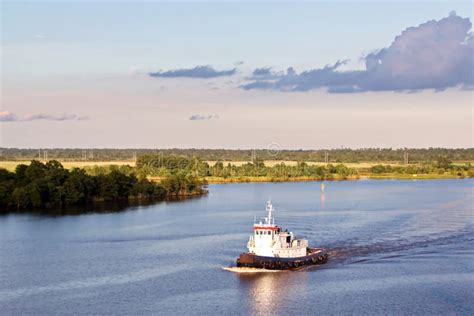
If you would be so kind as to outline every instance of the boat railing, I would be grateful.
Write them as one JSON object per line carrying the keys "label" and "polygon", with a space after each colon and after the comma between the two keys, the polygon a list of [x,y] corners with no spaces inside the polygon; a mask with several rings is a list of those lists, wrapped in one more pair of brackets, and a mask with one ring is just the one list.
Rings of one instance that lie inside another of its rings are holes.
{"label": "boat railing", "polygon": [[291,249],[306,248],[308,247],[308,241],[303,239],[296,239],[289,243],[284,243],[281,248],[288,249],[293,248]]}

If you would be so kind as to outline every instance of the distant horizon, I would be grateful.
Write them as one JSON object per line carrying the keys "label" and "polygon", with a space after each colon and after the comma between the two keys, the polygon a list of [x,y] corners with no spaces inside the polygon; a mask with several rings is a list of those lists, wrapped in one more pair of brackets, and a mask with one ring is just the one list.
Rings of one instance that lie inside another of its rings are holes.
{"label": "distant horizon", "polygon": [[[0,147],[0,151],[5,149],[9,150],[13,149],[26,150],[52,150],[56,149],[61,150],[72,150],[76,149],[93,150],[95,149],[100,150],[237,150],[251,150],[268,151],[277,150],[274,148],[218,148],[209,147],[205,148],[197,147],[170,147],[168,148],[162,147],[95,147]],[[331,150],[368,150],[372,149],[395,150],[408,150],[437,149],[460,150],[465,150],[474,149],[474,147],[431,147],[426,147],[360,147],[326,148],[279,148],[278,151],[308,151]]]}

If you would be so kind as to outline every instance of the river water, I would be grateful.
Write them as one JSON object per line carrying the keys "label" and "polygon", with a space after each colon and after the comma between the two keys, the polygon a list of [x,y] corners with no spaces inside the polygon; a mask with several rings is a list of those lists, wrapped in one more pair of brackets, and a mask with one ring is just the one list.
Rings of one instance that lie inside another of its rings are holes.
{"label": "river water", "polygon": [[[336,182],[326,182],[325,194],[321,193],[320,182],[237,184],[209,185],[209,196],[178,202],[165,202],[149,206],[129,208],[122,212],[55,217],[41,215],[10,215],[0,217],[0,315],[35,314],[246,314],[278,315],[339,314],[474,314],[474,242],[473,179],[429,181],[371,180]],[[300,271],[244,274],[225,271],[245,249],[254,219],[265,215],[265,203],[270,195],[273,201],[277,223],[309,241],[312,246],[324,246],[332,252],[327,265]]]}

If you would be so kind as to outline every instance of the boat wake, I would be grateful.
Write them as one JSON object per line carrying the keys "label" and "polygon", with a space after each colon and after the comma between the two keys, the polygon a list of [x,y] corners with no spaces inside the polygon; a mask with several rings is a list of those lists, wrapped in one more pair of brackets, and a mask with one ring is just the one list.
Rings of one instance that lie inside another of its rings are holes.
{"label": "boat wake", "polygon": [[463,231],[446,236],[434,237],[421,236],[410,240],[403,239],[386,242],[381,241],[368,244],[360,244],[359,240],[346,241],[342,244],[329,245],[329,257],[331,262],[351,262],[356,263],[373,260],[379,258],[391,258],[402,257],[411,254],[421,253],[438,254],[443,253],[445,248],[442,248],[449,246],[451,249],[466,250],[470,249],[464,245],[468,245],[474,241],[474,232],[471,227]]}
{"label": "boat wake", "polygon": [[258,268],[242,267],[222,267],[222,269],[230,272],[239,273],[274,273],[283,272],[286,270],[271,270]]}

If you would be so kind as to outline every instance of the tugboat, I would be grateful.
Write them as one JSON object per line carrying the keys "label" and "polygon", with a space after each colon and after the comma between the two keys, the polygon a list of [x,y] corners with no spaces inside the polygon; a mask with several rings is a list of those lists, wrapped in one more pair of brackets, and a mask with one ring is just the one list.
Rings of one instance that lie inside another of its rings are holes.
{"label": "tugboat", "polygon": [[274,209],[270,200],[266,205],[267,217],[263,218],[263,222],[254,223],[253,228],[253,235],[251,235],[247,244],[248,252],[240,254],[237,260],[237,267],[246,267],[273,270],[284,270],[297,269],[309,265],[323,264],[327,262],[328,254],[323,248],[310,248],[306,239],[296,239],[293,234],[287,230],[282,230],[279,226],[275,225],[275,221],[272,215]]}

